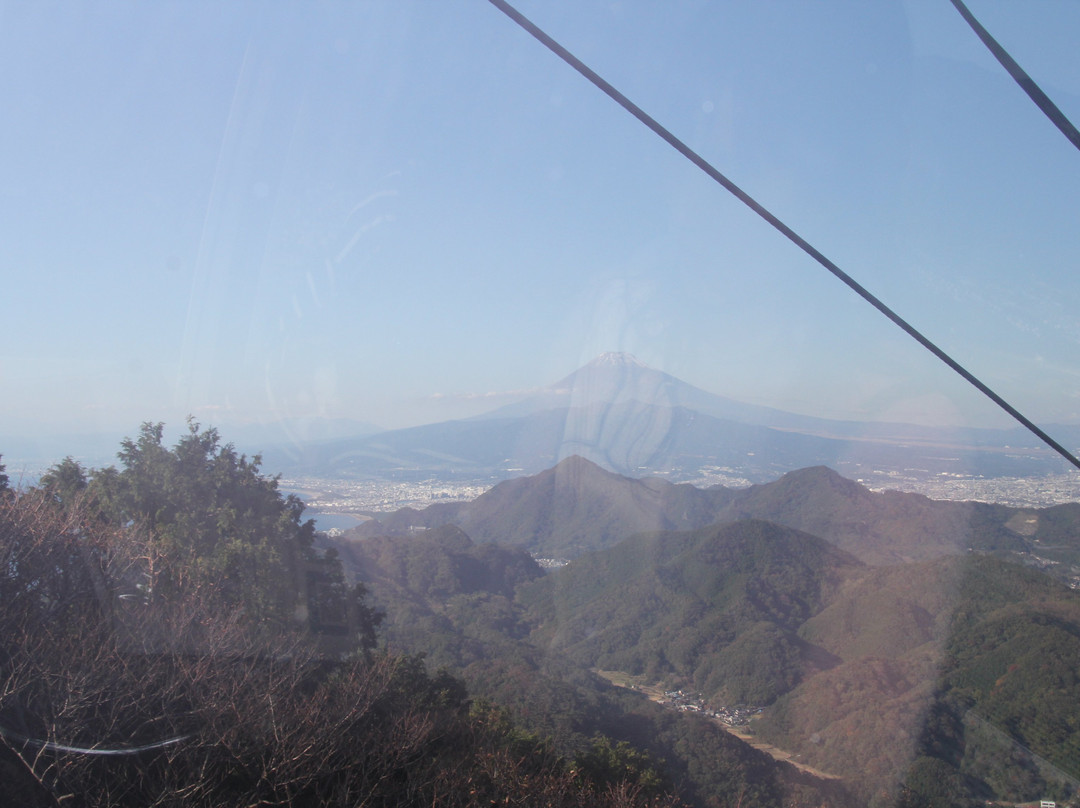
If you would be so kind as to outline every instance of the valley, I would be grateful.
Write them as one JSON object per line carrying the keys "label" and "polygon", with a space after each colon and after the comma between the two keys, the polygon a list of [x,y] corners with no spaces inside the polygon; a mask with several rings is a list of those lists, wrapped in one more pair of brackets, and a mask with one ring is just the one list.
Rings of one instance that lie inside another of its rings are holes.
{"label": "valley", "polygon": [[673,691],[666,691],[659,685],[640,684],[633,680],[639,677],[632,677],[622,672],[597,670],[595,673],[613,685],[644,694],[652,701],[668,708],[683,711],[690,705],[692,711],[704,714],[722,727],[726,731],[755,749],[768,755],[778,762],[787,763],[815,777],[827,780],[840,780],[839,776],[826,773],[799,761],[797,755],[756,739],[751,729],[752,716],[760,712],[760,708],[754,709],[726,708],[710,709],[695,699],[688,701],[685,697],[673,701]]}
{"label": "valley", "polygon": [[[573,456],[546,471],[501,482],[474,499],[374,513],[366,523],[330,539],[345,568],[388,614],[384,632],[389,647],[425,654],[428,664],[458,672],[474,694],[504,706],[520,720],[573,749],[598,733],[667,760],[683,798],[700,805],[734,758],[765,754],[775,788],[837,805],[887,805],[940,792],[958,806],[1075,794],[1077,671],[1080,665],[1080,594],[1071,589],[1080,573],[1080,508],[1070,503],[1041,508],[942,500],[896,491],[876,492],[825,467],[799,469],[762,485],[711,488],[615,474]],[[543,569],[534,561],[537,556],[569,559],[565,565]],[[985,726],[965,718],[975,708]]]}

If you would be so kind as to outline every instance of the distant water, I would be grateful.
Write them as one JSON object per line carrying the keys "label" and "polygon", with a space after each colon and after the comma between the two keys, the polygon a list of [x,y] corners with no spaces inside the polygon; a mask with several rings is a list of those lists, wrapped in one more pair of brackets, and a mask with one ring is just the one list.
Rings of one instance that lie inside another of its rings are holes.
{"label": "distant water", "polygon": [[345,530],[354,527],[365,520],[361,518],[350,514],[334,513],[313,513],[309,511],[304,513],[304,518],[310,518],[314,519],[317,531],[326,531],[334,528]]}

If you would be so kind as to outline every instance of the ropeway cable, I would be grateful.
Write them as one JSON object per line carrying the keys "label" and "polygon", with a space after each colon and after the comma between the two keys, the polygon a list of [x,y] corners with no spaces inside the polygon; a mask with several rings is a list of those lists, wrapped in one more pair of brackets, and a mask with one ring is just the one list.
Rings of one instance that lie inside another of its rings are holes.
{"label": "ropeway cable", "polygon": [[488,1],[612,99],[778,231],[883,314],[914,339],[1075,467],[1080,469],[1080,460],[990,388],[841,269],[834,263],[678,138],[560,44],[504,0]]}
{"label": "ropeway cable", "polygon": [[1039,108],[1076,148],[1080,150],[1080,132],[1027,73],[978,21],[961,0],[951,0],[952,4],[980,39],[1009,74]]}

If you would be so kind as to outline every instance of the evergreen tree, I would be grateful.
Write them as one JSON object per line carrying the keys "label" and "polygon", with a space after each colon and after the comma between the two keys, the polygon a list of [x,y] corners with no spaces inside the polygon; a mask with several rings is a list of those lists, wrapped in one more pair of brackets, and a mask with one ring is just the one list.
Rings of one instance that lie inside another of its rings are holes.
{"label": "evergreen tree", "polygon": [[299,626],[336,636],[343,651],[350,646],[372,647],[378,616],[363,603],[364,589],[346,584],[337,556],[323,557],[314,550],[314,520],[302,520],[304,505],[296,495],[282,495],[276,478],[260,473],[261,458],[239,454],[231,444],[222,445],[216,428],[204,429],[190,418],[187,431],[171,449],[164,444],[164,425],[144,422],[137,437],[123,440],[118,456],[122,467],[96,470],[89,475],[70,457],[53,467],[41,482],[61,504],[85,495],[91,510],[118,526],[141,537],[145,547],[143,580],[138,583],[145,597],[170,599],[196,593],[223,609],[241,613],[245,621],[273,631]]}
{"label": "evergreen tree", "polygon": [[303,562],[313,560],[314,522],[301,520],[303,505],[295,496],[281,497],[276,479],[259,474],[260,459],[238,455],[231,445],[220,446],[216,429],[200,430],[199,424],[190,420],[188,431],[171,450],[162,445],[162,424],[144,424],[137,440],[125,439],[119,456],[123,467],[119,476],[121,515],[146,531],[154,564],[149,584],[157,594],[166,595],[185,587],[205,589],[226,607],[241,607],[258,622],[287,624],[300,608],[304,584]]}
{"label": "evergreen tree", "polygon": [[41,477],[39,485],[53,496],[56,500],[65,505],[69,505],[87,489],[89,483],[85,469],[76,461],[69,456],[62,461],[54,465]]}

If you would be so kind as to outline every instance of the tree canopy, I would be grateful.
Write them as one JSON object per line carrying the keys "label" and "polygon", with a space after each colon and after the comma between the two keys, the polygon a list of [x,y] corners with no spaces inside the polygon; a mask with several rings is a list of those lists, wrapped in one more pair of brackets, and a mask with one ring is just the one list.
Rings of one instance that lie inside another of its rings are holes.
{"label": "tree canopy", "polygon": [[189,419],[186,431],[171,448],[165,444],[163,423],[144,423],[136,437],[123,440],[119,454],[120,467],[86,470],[70,456],[52,467],[41,477],[40,488],[63,508],[124,531],[141,546],[142,564],[138,573],[126,582],[140,598],[168,600],[196,595],[224,611],[235,612],[246,622],[273,631],[300,627],[338,636],[344,649],[350,641],[369,647],[373,644],[377,615],[364,605],[362,587],[347,585],[335,554],[320,555],[314,548],[314,520],[303,520],[304,504],[297,496],[280,492],[278,477],[261,473],[261,457],[239,454],[232,444],[222,444],[218,431]]}

